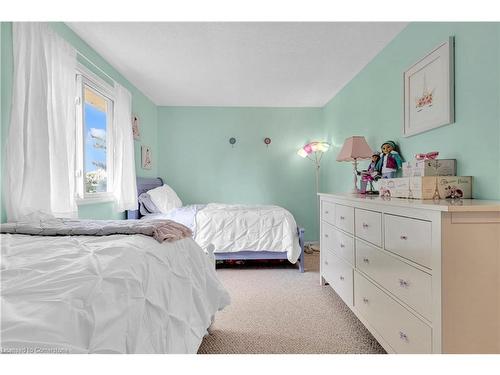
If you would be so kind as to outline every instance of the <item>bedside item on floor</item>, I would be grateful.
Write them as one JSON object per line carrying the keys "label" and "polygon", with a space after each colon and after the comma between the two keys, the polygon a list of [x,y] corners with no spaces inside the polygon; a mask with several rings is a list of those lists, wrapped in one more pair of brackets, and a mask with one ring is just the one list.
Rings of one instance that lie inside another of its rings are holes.
{"label": "bedside item on floor", "polygon": [[428,200],[433,199],[454,199],[463,198],[468,199],[472,198],[472,176],[421,176],[419,177],[408,177],[385,179],[379,179],[379,188],[381,196],[390,197],[420,199]]}
{"label": "bedside item on floor", "polygon": [[381,174],[382,178],[396,178],[397,170],[402,168],[402,159],[399,152],[397,145],[394,141],[385,141],[381,146],[380,160],[377,163],[376,168],[380,175]]}
{"label": "bedside item on floor", "polygon": [[[359,194],[378,194],[378,192],[374,190],[373,184],[379,177],[378,173],[376,169],[376,165],[380,158],[380,155],[377,153],[372,155],[372,160],[367,169],[357,173],[361,175],[360,188]],[[369,190],[366,189],[369,184]]]}
{"label": "bedside item on floor", "polygon": [[304,252],[307,254],[312,254],[315,252],[319,252],[320,250],[320,248],[319,243],[309,243],[304,246]]}
{"label": "bedside item on floor", "polygon": [[297,154],[303,158],[307,158],[313,162],[316,170],[316,192],[320,191],[319,190],[319,175],[320,163],[324,153],[329,150],[330,146],[328,142],[319,141],[315,141],[309,143],[305,145],[297,151]]}
{"label": "bedside item on floor", "polygon": [[373,152],[363,136],[353,136],[346,139],[340,152],[337,157],[336,161],[348,161],[352,162],[353,166],[354,181],[354,185],[352,193],[356,194],[360,192],[357,186],[357,179],[358,173],[357,168],[358,160],[364,160],[369,159],[373,156]]}

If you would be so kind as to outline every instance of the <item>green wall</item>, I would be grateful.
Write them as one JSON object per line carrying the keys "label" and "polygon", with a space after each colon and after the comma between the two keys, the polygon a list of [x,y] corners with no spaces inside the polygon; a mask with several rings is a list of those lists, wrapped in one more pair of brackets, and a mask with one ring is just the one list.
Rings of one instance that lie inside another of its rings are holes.
{"label": "green wall", "polygon": [[[329,138],[335,145],[333,153],[337,155],[345,138],[354,135],[363,135],[374,149],[379,149],[381,143],[388,139],[398,141],[404,158],[412,159],[415,153],[437,150],[442,158],[457,158],[459,175],[474,175],[473,194],[475,198],[490,199],[500,199],[500,23],[412,23],[406,28],[379,54],[336,96],[324,107],[322,121]],[[455,123],[407,138],[401,136],[403,98],[402,93],[402,75],[405,70],[449,36],[455,36]],[[338,163],[332,157],[326,161],[322,176],[322,191],[329,192],[347,191],[352,185],[352,166],[348,163]]]}
{"label": "green wall", "polygon": [[[296,155],[296,150],[309,140],[326,138],[333,143],[333,150],[325,155],[321,175],[321,191],[330,192],[349,191],[352,181],[351,166],[347,163],[338,163],[334,159],[346,137],[363,134],[375,150],[388,138],[400,143],[403,157],[410,160],[415,153],[439,150],[442,157],[457,158],[459,175],[474,175],[474,198],[500,199],[500,23],[411,23],[323,108],[238,108],[200,107],[157,107],[75,34],[64,23],[53,23],[53,28],[114,79],[128,88],[133,94],[133,110],[140,116],[142,139],[136,145],[136,168],[138,176],[160,176],[175,189],[185,204],[214,202],[237,203],[278,204],[292,211],[299,225],[306,227],[308,241],[317,239],[314,175],[312,164]],[[407,138],[401,136],[402,112],[402,72],[451,34],[455,37],[455,85],[456,123]],[[5,140],[8,123],[12,82],[12,28],[10,23],[2,23],[0,36],[1,46],[1,100],[2,144]],[[113,212],[111,204],[80,206],[80,217],[123,217]],[[141,142],[153,148],[153,169],[148,171],[140,169],[140,146]],[[232,148],[227,141],[231,137],[237,138],[237,144]],[[272,138],[272,144],[267,148],[262,141],[266,137]],[[2,221],[6,217],[2,209]]]}
{"label": "green wall", "polygon": [[[306,228],[306,239],[311,240],[317,239],[315,219],[316,213],[314,168],[309,160],[300,158],[295,152],[309,140],[322,137],[323,131],[321,124],[321,108],[245,108],[195,107],[159,107],[158,141],[160,153],[158,162],[159,174],[176,190],[184,204],[214,202],[260,204],[276,204],[287,208],[295,217],[298,224]],[[238,141],[232,148],[229,142],[229,137],[235,137]],[[262,140],[268,136],[273,142],[267,147]]]}
{"label": "green wall", "polygon": [[[130,91],[132,95],[132,111],[139,116],[140,122],[141,140],[135,142],[136,172],[138,176],[153,177],[157,175],[158,171],[155,165],[152,170],[145,170],[140,167],[140,143],[151,146],[154,156],[157,152],[157,126],[158,122],[156,105],[134,86],[67,26],[63,23],[51,23],[52,28],[57,32],[79,51],[107,74]],[[2,85],[1,90],[1,105],[2,109],[1,122],[1,134],[2,146],[5,141],[8,131],[10,113],[13,67],[12,44],[12,23],[2,22],[1,27],[1,48],[2,52],[0,73]],[[115,212],[112,203],[101,203],[97,204],[83,205],[79,207],[79,217],[84,218],[123,218],[125,214]],[[82,58],[78,59],[96,73],[103,76],[101,72]],[[6,215],[2,204],[1,216],[2,222],[6,221]]]}

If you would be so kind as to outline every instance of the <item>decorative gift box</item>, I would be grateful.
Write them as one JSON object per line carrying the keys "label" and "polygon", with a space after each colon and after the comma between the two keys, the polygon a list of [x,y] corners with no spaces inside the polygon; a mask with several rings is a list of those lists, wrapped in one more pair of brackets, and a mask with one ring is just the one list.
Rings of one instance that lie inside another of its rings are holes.
{"label": "decorative gift box", "polygon": [[432,160],[414,160],[402,163],[403,177],[434,176],[456,176],[456,159],[436,159]]}
{"label": "decorative gift box", "polygon": [[472,176],[425,176],[421,177],[407,177],[388,179],[379,179],[379,190],[381,196],[387,196],[403,198],[426,199],[438,199],[461,198],[469,199],[472,198]]}

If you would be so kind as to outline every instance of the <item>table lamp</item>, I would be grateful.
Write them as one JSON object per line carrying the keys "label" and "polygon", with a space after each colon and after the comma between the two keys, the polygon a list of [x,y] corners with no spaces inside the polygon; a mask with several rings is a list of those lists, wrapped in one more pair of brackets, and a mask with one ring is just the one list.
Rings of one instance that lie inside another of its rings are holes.
{"label": "table lamp", "polygon": [[352,192],[355,194],[359,193],[359,190],[357,186],[357,166],[358,160],[363,160],[370,159],[373,154],[373,152],[363,136],[353,136],[346,139],[341,150],[336,159],[338,161],[348,161],[352,162],[353,166],[354,182],[354,187]]}

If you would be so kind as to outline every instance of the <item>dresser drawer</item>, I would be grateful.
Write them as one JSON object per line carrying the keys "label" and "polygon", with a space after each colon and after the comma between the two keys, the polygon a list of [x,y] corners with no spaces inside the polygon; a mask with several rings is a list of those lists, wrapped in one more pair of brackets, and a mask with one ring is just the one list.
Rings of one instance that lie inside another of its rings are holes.
{"label": "dresser drawer", "polygon": [[369,324],[374,329],[380,334],[396,353],[432,353],[432,328],[426,324],[415,316],[359,273],[355,271],[354,290],[355,299],[354,301],[356,310]]}
{"label": "dresser drawer", "polygon": [[335,228],[331,225],[325,222],[321,222],[321,236],[320,249],[322,250],[326,250],[333,251],[334,245],[335,240],[336,242],[336,232]]}
{"label": "dresser drawer", "polygon": [[336,204],[335,207],[335,226],[349,233],[354,234],[354,208],[352,207]]}
{"label": "dresser drawer", "polygon": [[322,201],[321,204],[321,219],[333,225],[335,225],[335,204],[331,202],[326,201]]}
{"label": "dresser drawer", "polygon": [[349,263],[354,267],[354,241],[352,237],[346,234],[332,226],[327,223],[322,223],[322,234],[323,236],[321,245],[323,249],[329,250]]}
{"label": "dresser drawer", "polygon": [[357,268],[365,273],[378,283],[412,308],[430,321],[432,320],[432,276],[392,256],[385,252],[368,245],[358,240],[356,243],[356,264]]}
{"label": "dresser drawer", "polygon": [[356,236],[361,238],[378,246],[382,246],[382,234],[381,213],[355,208],[355,232]]}
{"label": "dresser drawer", "polygon": [[431,222],[415,219],[385,214],[385,249],[426,267],[431,268],[431,258],[432,230]]}
{"label": "dresser drawer", "polygon": [[322,268],[323,272],[323,276],[330,285],[349,307],[353,307],[353,268],[347,263],[335,255],[330,250],[322,253],[323,255],[323,263]]}

